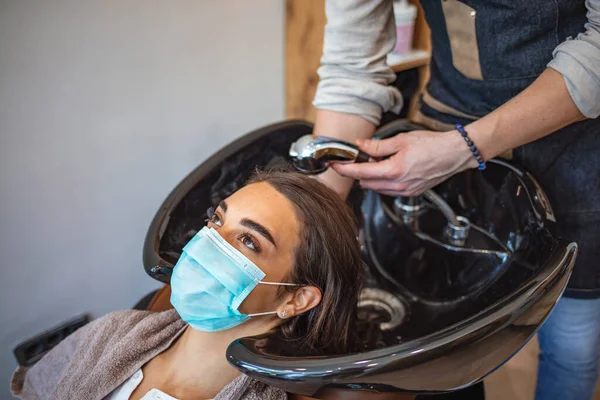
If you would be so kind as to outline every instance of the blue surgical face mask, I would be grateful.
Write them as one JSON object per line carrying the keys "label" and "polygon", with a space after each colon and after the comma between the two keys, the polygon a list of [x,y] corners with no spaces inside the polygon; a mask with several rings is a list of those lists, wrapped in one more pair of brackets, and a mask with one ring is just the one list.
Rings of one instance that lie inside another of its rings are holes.
{"label": "blue surgical face mask", "polygon": [[254,316],[275,314],[275,311],[253,314],[242,314],[237,310],[243,301],[258,284],[297,286],[296,284],[284,283],[261,282],[265,275],[256,265],[220,236],[215,229],[204,227],[184,247],[182,254],[174,268],[171,278],[172,293],[171,303],[184,321],[196,330],[211,332],[229,329],[242,323]]}

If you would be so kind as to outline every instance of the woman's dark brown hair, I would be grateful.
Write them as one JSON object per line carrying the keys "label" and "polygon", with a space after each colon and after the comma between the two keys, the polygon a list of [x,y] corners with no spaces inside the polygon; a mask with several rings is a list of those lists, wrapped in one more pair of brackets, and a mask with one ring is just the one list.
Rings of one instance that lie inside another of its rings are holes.
{"label": "woman's dark brown hair", "polygon": [[[343,353],[349,351],[352,343],[358,298],[364,273],[363,263],[360,256],[357,227],[352,210],[335,192],[314,178],[286,170],[273,170],[269,171],[256,171],[248,183],[266,182],[287,198],[293,205],[301,227],[300,234],[300,243],[295,255],[295,264],[288,278],[289,282],[318,287],[322,293],[322,299],[319,305],[306,313],[285,322],[280,328],[285,339],[298,341],[306,350],[327,353]],[[295,287],[283,287],[283,290],[294,291]]]}

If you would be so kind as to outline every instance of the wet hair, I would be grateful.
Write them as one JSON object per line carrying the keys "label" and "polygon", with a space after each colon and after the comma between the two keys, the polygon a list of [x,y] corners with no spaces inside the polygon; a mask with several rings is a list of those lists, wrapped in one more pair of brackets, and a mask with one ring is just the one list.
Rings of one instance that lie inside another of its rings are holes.
{"label": "wet hair", "polygon": [[[359,249],[357,225],[352,210],[335,192],[317,179],[286,169],[277,169],[266,171],[256,171],[247,184],[266,182],[292,203],[300,226],[300,237],[299,244],[295,251],[295,263],[285,281],[305,285],[311,285],[320,289],[322,294],[321,302],[314,308],[285,322],[279,328],[282,339],[296,342],[296,348],[313,353],[338,354],[350,351],[353,347],[358,298],[364,273],[364,268]],[[280,288],[280,296],[286,291],[294,291],[298,288],[286,286]]]}

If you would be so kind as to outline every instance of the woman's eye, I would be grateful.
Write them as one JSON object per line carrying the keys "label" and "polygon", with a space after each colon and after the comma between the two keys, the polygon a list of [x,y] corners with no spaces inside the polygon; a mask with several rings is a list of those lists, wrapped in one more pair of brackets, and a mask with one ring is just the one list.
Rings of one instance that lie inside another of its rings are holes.
{"label": "woman's eye", "polygon": [[219,214],[214,213],[210,218],[209,221],[213,223],[218,226],[222,226],[222,222],[218,215]]}
{"label": "woman's eye", "polygon": [[247,234],[246,234],[241,237],[241,242],[247,247],[253,251],[257,252],[260,250],[257,244],[256,244],[251,236]]}

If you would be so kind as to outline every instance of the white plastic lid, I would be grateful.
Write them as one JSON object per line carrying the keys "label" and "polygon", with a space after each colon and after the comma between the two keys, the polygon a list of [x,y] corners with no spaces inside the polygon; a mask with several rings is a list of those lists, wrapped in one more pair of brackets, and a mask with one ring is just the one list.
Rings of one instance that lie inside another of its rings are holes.
{"label": "white plastic lid", "polygon": [[412,23],[416,17],[417,12],[417,8],[414,4],[409,4],[407,0],[394,0],[393,6],[395,19],[397,25],[409,23]]}

